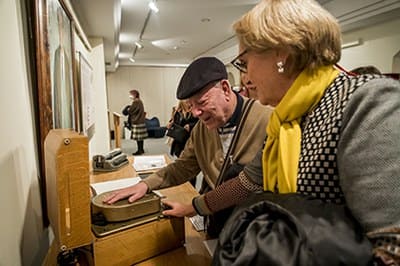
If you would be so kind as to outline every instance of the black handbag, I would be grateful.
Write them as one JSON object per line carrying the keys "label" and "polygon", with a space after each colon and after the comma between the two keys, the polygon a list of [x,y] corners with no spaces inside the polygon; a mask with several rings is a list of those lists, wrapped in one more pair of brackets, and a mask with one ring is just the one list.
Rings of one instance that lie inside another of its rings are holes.
{"label": "black handbag", "polygon": [[[228,150],[221,170],[217,179],[215,187],[230,179],[236,177],[243,170],[244,166],[240,164],[233,161],[232,156],[233,151],[235,148],[239,138],[245,120],[252,105],[253,105],[254,101],[253,99],[249,99],[245,104],[243,112],[241,116],[239,124]],[[225,223],[230,216],[232,212],[234,207],[230,207],[219,211],[205,217],[204,221],[207,234],[211,237],[214,238],[218,237]],[[210,189],[209,187],[204,191],[206,192]]]}
{"label": "black handbag", "polygon": [[122,114],[126,116],[130,115],[129,114],[129,111],[130,105],[127,105],[127,107],[126,105],[122,111]]}
{"label": "black handbag", "polygon": [[189,137],[190,136],[188,131],[183,127],[175,123],[167,130],[167,134],[166,135],[170,137],[179,142],[184,143]]}

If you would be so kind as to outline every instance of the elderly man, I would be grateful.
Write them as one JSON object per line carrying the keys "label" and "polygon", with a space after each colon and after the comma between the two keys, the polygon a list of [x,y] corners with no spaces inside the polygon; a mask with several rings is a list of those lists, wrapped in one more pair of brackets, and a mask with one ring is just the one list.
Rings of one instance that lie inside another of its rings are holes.
{"label": "elderly man", "polygon": [[[247,101],[253,101],[245,98],[233,91],[227,77],[226,69],[223,63],[214,57],[202,57],[191,63],[184,73],[177,90],[177,98],[187,100],[193,114],[200,120],[193,129],[181,156],[172,163],[133,186],[116,191],[106,198],[105,202],[111,204],[123,198],[129,197],[129,201],[132,202],[144,196],[144,194],[152,190],[178,185],[195,178],[201,170],[205,181],[210,188],[214,189],[232,139],[241,121],[241,131],[234,149],[228,159],[243,166],[251,161],[263,144],[265,137],[265,130],[271,110],[255,101],[249,108],[247,119],[240,119]],[[197,214],[195,210],[204,209],[210,212],[204,197],[198,197],[192,203],[196,206],[188,205],[183,205],[175,202],[165,201],[172,209],[163,212],[167,215],[180,216],[190,216]]]}

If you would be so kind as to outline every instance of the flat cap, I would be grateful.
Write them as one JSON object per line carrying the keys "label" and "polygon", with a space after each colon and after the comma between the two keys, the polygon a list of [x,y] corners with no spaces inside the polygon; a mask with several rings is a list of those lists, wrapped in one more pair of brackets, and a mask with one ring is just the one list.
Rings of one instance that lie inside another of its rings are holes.
{"label": "flat cap", "polygon": [[178,99],[182,100],[189,98],[198,92],[211,82],[220,80],[225,79],[228,77],[225,65],[221,61],[215,57],[203,57],[197,59],[191,63],[185,71],[179,83],[176,95]]}

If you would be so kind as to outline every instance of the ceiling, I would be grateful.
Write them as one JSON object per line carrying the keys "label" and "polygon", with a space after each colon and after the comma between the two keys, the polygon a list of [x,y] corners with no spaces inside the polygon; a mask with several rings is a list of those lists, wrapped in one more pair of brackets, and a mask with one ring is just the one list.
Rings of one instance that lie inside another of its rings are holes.
{"label": "ceiling", "polygon": [[[151,0],[69,0],[73,8],[81,26],[88,37],[102,37],[104,44],[106,71],[114,71],[122,65],[159,66],[185,66],[198,56],[210,54],[217,54],[237,44],[232,28],[234,22],[260,1],[258,0],[155,0],[160,12],[151,11],[148,5]],[[396,0],[318,0],[324,7],[337,17],[344,31],[353,29],[397,17],[400,12],[400,1]],[[135,42],[139,42],[144,47],[140,49],[136,47]],[[134,55],[135,63],[128,60]]]}

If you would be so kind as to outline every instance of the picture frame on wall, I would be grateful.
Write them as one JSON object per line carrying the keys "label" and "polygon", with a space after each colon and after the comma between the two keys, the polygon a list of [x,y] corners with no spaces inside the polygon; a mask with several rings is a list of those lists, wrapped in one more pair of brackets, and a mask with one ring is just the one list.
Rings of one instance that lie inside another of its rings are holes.
{"label": "picture frame on wall", "polygon": [[95,109],[94,104],[93,81],[93,68],[85,57],[81,52],[77,52],[78,66],[78,87],[80,103],[80,112],[81,116],[80,121],[80,131],[86,136],[90,139],[93,135],[95,131]]}
{"label": "picture frame on wall", "polygon": [[47,208],[46,185],[46,170],[44,154],[44,143],[47,136],[51,129],[59,128],[70,129],[77,131],[79,123],[79,109],[77,97],[76,74],[76,68],[74,48],[74,36],[75,26],[71,11],[66,4],[64,0],[34,0],[32,11],[35,46],[35,62],[36,84],[34,94],[37,96],[35,104],[36,122],[38,129],[38,151],[40,155],[39,163],[40,167],[39,181],[41,194],[44,225],[48,225]]}
{"label": "picture frame on wall", "polygon": [[61,4],[59,0],[47,0],[47,17],[49,60],[50,68],[50,75],[52,102],[52,120],[53,124],[52,128],[67,128],[76,130],[74,93],[73,70],[73,64],[74,60],[73,55],[73,44],[72,40],[73,36],[72,31],[72,22]]}

